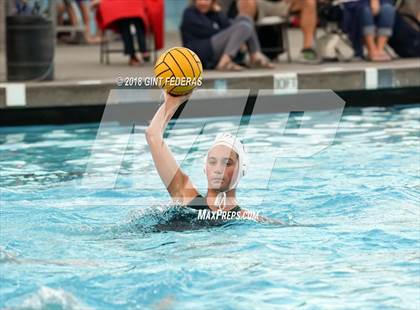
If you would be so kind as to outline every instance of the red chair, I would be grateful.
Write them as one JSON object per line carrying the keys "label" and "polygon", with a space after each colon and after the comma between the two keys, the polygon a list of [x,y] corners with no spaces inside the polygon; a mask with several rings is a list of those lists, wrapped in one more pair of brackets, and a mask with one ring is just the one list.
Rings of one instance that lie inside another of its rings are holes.
{"label": "red chair", "polygon": [[146,6],[146,11],[149,18],[151,31],[154,35],[154,39],[156,51],[164,47],[164,0],[145,0]]}
{"label": "red chair", "polygon": [[146,29],[146,39],[153,38],[154,45],[153,49],[150,49],[151,44],[148,41],[148,47],[156,59],[156,51],[162,48],[164,44],[164,9],[163,0],[101,0],[97,10],[96,17],[98,25],[104,35],[100,47],[100,62],[103,63],[106,56],[106,63],[110,64],[109,53],[122,53],[124,49],[111,49],[109,46],[109,40],[106,39],[106,30],[112,30],[118,33],[117,20],[124,18],[141,18]]}

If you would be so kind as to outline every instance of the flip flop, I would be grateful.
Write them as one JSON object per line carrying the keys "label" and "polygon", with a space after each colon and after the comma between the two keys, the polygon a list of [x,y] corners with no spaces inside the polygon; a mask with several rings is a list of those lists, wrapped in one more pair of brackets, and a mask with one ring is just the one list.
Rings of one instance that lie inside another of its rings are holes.
{"label": "flip flop", "polygon": [[377,55],[373,57],[369,56],[368,57],[367,59],[372,62],[388,62],[392,60],[391,57],[384,53]]}
{"label": "flip flop", "polygon": [[236,71],[236,72],[244,70],[244,68],[242,66],[238,65],[232,61],[228,62],[223,66],[219,67],[216,67],[216,70],[223,71],[228,71],[233,72],[231,71]]}
{"label": "flip flop", "polygon": [[251,62],[251,67],[254,68],[275,69],[275,65],[267,59],[258,59],[258,60],[252,63]]}

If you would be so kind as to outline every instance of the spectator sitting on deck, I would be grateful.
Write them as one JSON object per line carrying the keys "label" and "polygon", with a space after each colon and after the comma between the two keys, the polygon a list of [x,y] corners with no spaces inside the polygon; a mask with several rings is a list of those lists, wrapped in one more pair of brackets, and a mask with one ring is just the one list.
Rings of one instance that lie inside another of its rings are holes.
{"label": "spectator sitting on deck", "polygon": [[390,56],[385,52],[384,48],[392,34],[395,16],[395,8],[389,0],[357,0],[344,3],[343,20],[343,30],[348,33],[353,45],[356,56],[363,57],[363,42],[366,46],[368,51],[368,60],[373,61],[391,61]]}
{"label": "spectator sitting on deck", "polygon": [[89,44],[95,44],[100,43],[100,36],[93,34],[91,30],[90,24],[91,20],[90,9],[90,0],[62,0],[61,2],[57,2],[57,7],[58,23],[62,25],[62,15],[65,10],[68,15],[70,22],[73,26],[77,26],[78,22],[76,13],[74,10],[73,3],[76,3],[80,11],[81,16],[83,21],[84,29],[84,41]]}
{"label": "spectator sitting on deck", "polygon": [[236,7],[231,11],[235,12],[235,9],[240,12],[243,12],[258,22],[259,21],[268,16],[278,16],[282,18],[288,18],[289,14],[299,13],[300,19],[300,27],[303,34],[303,47],[299,55],[298,61],[302,63],[312,63],[316,64],[320,62],[319,58],[314,48],[314,41],[317,22],[317,11],[316,0],[222,0],[227,7],[232,8],[232,2],[236,2]]}
{"label": "spectator sitting on deck", "polygon": [[182,40],[184,46],[194,51],[200,58],[205,68],[214,68],[225,71],[239,71],[245,69],[233,61],[233,60],[243,44],[246,44],[250,57],[250,65],[262,68],[273,68],[274,66],[262,53],[252,19],[244,15],[240,15],[231,23],[225,14],[221,10],[216,0],[193,0],[191,5],[185,9],[182,20],[181,27]]}
{"label": "spectator sitting on deck", "polygon": [[[102,29],[112,28],[120,33],[124,44],[124,54],[129,56],[128,64],[131,66],[140,66],[144,61],[148,62],[150,59],[150,53],[148,52],[146,40],[146,30],[148,17],[146,11],[144,1],[122,0],[95,0],[94,2],[97,9],[97,17]],[[135,26],[136,37],[141,55],[138,57],[134,46],[133,37],[131,33],[131,26]]]}

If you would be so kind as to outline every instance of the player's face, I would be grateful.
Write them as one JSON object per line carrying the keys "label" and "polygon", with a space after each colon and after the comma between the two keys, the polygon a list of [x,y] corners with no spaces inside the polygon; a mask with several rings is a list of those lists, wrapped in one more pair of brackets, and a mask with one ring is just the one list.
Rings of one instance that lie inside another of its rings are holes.
{"label": "player's face", "polygon": [[195,0],[195,5],[196,7],[200,12],[205,14],[206,13],[210,11],[213,4],[214,0]]}
{"label": "player's face", "polygon": [[238,156],[231,148],[221,145],[217,145],[211,149],[208,155],[206,164],[207,178],[209,188],[217,190],[224,191],[228,189],[232,181],[236,175],[238,170]]}

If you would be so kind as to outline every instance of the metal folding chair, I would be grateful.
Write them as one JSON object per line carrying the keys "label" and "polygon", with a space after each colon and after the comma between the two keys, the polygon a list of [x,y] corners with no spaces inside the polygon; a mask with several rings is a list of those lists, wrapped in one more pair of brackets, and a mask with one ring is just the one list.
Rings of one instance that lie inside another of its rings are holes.
{"label": "metal folding chair", "polygon": [[[107,29],[102,32],[100,47],[100,63],[102,64],[104,63],[108,65],[110,64],[110,54],[115,53],[121,53],[125,52],[123,47],[119,48],[112,48],[109,43],[113,41],[112,35],[111,35],[113,31],[111,29]],[[148,50],[151,56],[151,60],[152,62],[156,61],[157,57],[157,50],[153,34],[147,30],[146,35],[146,39]],[[133,27],[131,30],[132,35],[135,36],[135,30]]]}

